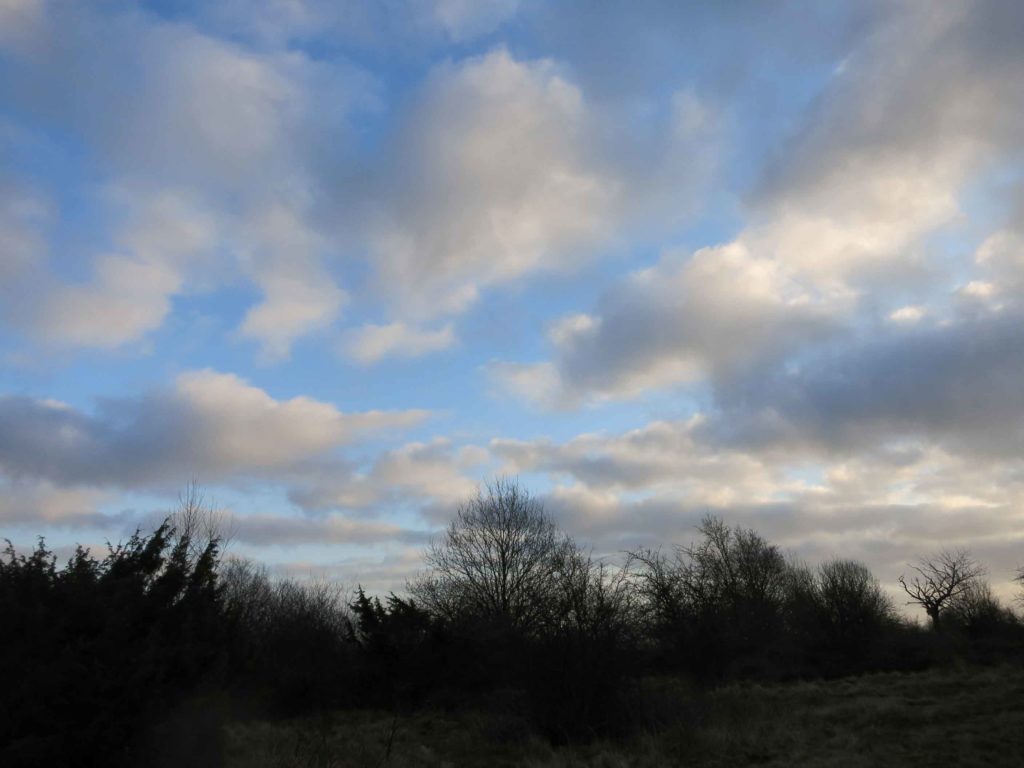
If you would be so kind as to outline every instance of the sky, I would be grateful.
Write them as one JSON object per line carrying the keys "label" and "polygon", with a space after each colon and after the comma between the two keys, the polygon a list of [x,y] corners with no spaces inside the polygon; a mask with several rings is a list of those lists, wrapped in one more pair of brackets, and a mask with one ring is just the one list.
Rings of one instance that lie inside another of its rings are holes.
{"label": "sky", "polygon": [[705,513],[756,529],[796,559],[859,558],[890,587],[913,559],[948,546],[968,546],[1003,595],[1024,556],[1024,5],[1016,0],[605,2],[518,0],[79,0],[0,0],[0,536],[29,547],[41,534],[59,554],[78,541],[99,550],[172,511],[190,481],[233,521],[230,551],[287,574],[324,576],[376,590],[398,589],[421,570],[423,547],[483,482],[516,476],[580,544],[612,559],[629,549],[687,544]]}

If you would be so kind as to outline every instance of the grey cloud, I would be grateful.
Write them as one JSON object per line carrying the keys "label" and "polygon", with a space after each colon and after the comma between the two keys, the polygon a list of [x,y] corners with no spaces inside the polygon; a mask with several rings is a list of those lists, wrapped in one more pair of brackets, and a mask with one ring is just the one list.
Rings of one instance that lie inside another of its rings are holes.
{"label": "grey cloud", "polygon": [[420,423],[426,414],[418,411],[343,413],[331,405],[306,398],[278,401],[235,376],[202,371],[181,375],[173,389],[152,392],[141,397],[103,400],[92,415],[59,403],[18,396],[0,397],[0,466],[8,475],[41,478],[59,485],[117,486],[134,488],[149,484],[169,484],[174,487],[196,475],[206,480],[282,472],[309,459],[320,457],[347,443],[380,430]]}
{"label": "grey cloud", "polygon": [[708,424],[708,431],[726,443],[749,446],[777,442],[807,443],[836,448],[861,448],[894,439],[913,437],[937,442],[954,450],[1016,456],[1024,446],[1024,334],[1020,333],[1024,319],[1018,312],[1005,312],[942,324],[883,332],[849,345],[837,345],[805,355],[800,365],[776,365],[719,385],[715,395],[721,416]]}
{"label": "grey cloud", "polygon": [[663,84],[665,74],[680,66],[680,50],[693,53],[693,63],[686,62],[683,76],[697,81],[703,90],[731,93],[742,86],[762,91],[772,84],[765,72],[782,73],[839,58],[877,23],[887,4],[873,0],[845,3],[822,3],[809,0],[779,4],[757,3],[683,3],[660,0],[635,0],[629,3],[592,3],[581,0],[574,2],[536,5],[536,13],[526,15],[524,23],[542,39],[561,50],[584,81],[587,89],[614,99],[627,99],[651,93]]}
{"label": "grey cloud", "polygon": [[475,493],[476,484],[471,477],[488,459],[485,451],[471,447],[457,448],[448,439],[439,438],[427,443],[410,443],[384,452],[376,457],[368,470],[360,472],[336,464],[308,466],[293,476],[288,496],[290,501],[308,512],[342,509],[375,515],[388,505],[417,504],[427,519],[433,519],[433,508],[444,509],[443,517],[449,517],[456,504]]}
{"label": "grey cloud", "polygon": [[700,442],[704,418],[697,417],[686,421],[657,421],[620,435],[597,433],[578,436],[561,444],[545,439],[530,441],[499,439],[492,441],[490,446],[493,453],[507,462],[513,472],[538,471],[569,476],[593,489],[625,489],[633,491],[647,491],[667,484],[687,488],[696,496],[698,487],[707,489],[719,486],[736,491],[753,483],[763,483],[779,479],[771,477],[771,470],[756,457],[741,452],[720,450]]}
{"label": "grey cloud", "polygon": [[257,546],[291,546],[309,544],[359,544],[363,545],[388,543],[423,544],[429,539],[430,532],[407,529],[394,524],[376,521],[352,520],[338,515],[318,518],[301,518],[267,515],[246,515],[233,518],[232,540],[243,544]]}
{"label": "grey cloud", "polygon": [[802,193],[813,195],[832,174],[875,154],[892,160],[908,156],[925,162],[948,149],[950,142],[973,141],[987,148],[1013,148],[1024,139],[1024,117],[1016,106],[1024,100],[1024,65],[1018,44],[1024,32],[1024,9],[1018,4],[995,0],[976,2],[952,2],[938,6],[929,2],[914,2],[894,6],[841,68],[830,88],[813,104],[802,131],[796,134],[764,182],[762,196]]}
{"label": "grey cloud", "polygon": [[[777,364],[832,335],[839,346],[849,332],[906,305],[943,305],[942,291],[954,274],[977,266],[956,263],[926,238],[957,221],[961,196],[971,183],[984,184],[994,161],[1005,160],[1024,146],[1024,119],[1016,106],[1024,101],[1024,61],[1014,43],[1024,31],[1024,11],[998,2],[944,4],[911,3],[882,12],[836,71],[759,187],[747,226],[731,243],[698,251],[688,261],[669,255],[651,269],[611,285],[590,313],[568,318],[556,331],[550,360],[534,364],[495,364],[490,371],[513,392],[553,405],[569,406],[709,380],[714,388],[763,365]],[[993,257],[980,267],[1003,285],[976,282],[964,287],[963,298],[997,296],[1019,281],[1019,237],[992,243]]]}
{"label": "grey cloud", "polygon": [[615,284],[602,295],[593,314],[566,318],[551,331],[555,360],[549,367],[492,368],[499,381],[527,373],[527,381],[519,390],[528,388],[530,371],[555,378],[537,389],[556,403],[574,404],[592,397],[616,397],[734,374],[765,360],[785,355],[803,344],[833,333],[837,324],[829,309],[808,294],[772,261],[756,257],[741,241],[724,246],[702,249],[688,258],[678,253],[667,253],[659,264]]}
{"label": "grey cloud", "polygon": [[70,529],[109,529],[119,527],[124,523],[125,516],[109,515],[98,511],[97,506],[107,497],[104,493],[91,489],[64,489],[47,482],[38,482],[34,480],[18,481],[0,477],[0,526],[25,530],[38,535],[40,526]]}

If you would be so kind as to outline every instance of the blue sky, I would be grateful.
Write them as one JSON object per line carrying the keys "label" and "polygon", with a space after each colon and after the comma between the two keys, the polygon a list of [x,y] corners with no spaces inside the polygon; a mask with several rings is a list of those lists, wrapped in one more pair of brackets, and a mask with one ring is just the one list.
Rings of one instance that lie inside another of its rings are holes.
{"label": "blue sky", "polygon": [[113,540],[167,512],[192,478],[235,520],[234,551],[294,573],[323,573],[378,589],[397,587],[418,569],[422,545],[479,484],[504,473],[521,477],[571,535],[602,554],[687,541],[705,511],[760,530],[799,558],[860,557],[890,583],[910,559],[944,545],[965,544],[989,565],[993,585],[1004,590],[1024,551],[1024,52],[1024,10],[1011,0],[691,3],[498,0],[59,2],[0,1],[0,534],[24,545],[41,533],[58,546]]}

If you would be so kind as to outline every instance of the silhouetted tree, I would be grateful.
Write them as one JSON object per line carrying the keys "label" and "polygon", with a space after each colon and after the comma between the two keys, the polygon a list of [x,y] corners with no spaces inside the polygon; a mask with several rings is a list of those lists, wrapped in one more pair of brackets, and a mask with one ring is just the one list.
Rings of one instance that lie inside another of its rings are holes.
{"label": "silhouetted tree", "polygon": [[514,481],[498,480],[458,509],[442,538],[431,544],[424,559],[432,572],[410,586],[414,597],[430,612],[451,621],[485,621],[510,630],[529,633],[541,625],[555,597],[559,565],[572,545],[565,535],[560,534],[540,503]]}
{"label": "silhouetted tree", "polygon": [[802,566],[792,566],[786,607],[787,621],[798,651],[804,658],[795,660],[797,667],[807,668],[821,674],[849,674],[872,667],[872,656],[877,657],[879,644],[886,638],[895,621],[895,614],[890,600],[866,566],[855,561],[835,559],[824,563],[814,571]]}
{"label": "silhouetted tree", "polygon": [[139,764],[153,757],[144,753],[147,735],[155,724],[182,701],[216,681],[223,664],[226,642],[217,574],[219,544],[215,537],[198,550],[166,521],[149,536],[138,531],[99,560],[79,547],[63,569],[41,539],[32,555],[19,555],[9,543],[0,560],[0,614],[5,622],[0,637],[0,763],[8,766],[50,764]]}
{"label": "silhouetted tree", "polygon": [[917,574],[908,581],[904,575],[899,576],[900,584],[911,599],[910,604],[917,604],[924,608],[931,622],[933,629],[939,629],[943,611],[953,601],[972,587],[986,571],[970,555],[966,549],[960,548],[952,550],[944,550],[929,558],[922,559],[917,565],[911,566]]}
{"label": "silhouetted tree", "polygon": [[351,616],[347,631],[348,640],[359,649],[358,670],[360,700],[376,706],[388,707],[397,710],[409,708],[421,702],[433,692],[447,685],[452,662],[449,638],[430,616],[411,599],[404,599],[391,592],[383,603],[378,597],[368,597],[360,586],[350,604]]}
{"label": "silhouetted tree", "polygon": [[702,538],[688,546],[678,548],[672,558],[651,550],[630,553],[630,560],[638,588],[648,607],[657,633],[674,646],[674,651],[698,676],[715,678],[732,667],[736,671],[750,665],[763,665],[776,648],[782,626],[782,607],[788,583],[789,569],[780,551],[752,530],[730,527],[718,518],[708,515],[697,528]]}
{"label": "silhouetted tree", "polygon": [[879,626],[892,617],[893,609],[890,600],[868,568],[861,563],[850,560],[834,559],[819,566],[817,577],[818,592],[825,618],[837,636],[850,639],[854,644],[876,630]]}
{"label": "silhouetted tree", "polygon": [[243,560],[232,560],[227,563],[222,576],[226,623],[231,627],[232,645],[230,683],[251,702],[279,714],[297,714],[351,701],[352,654],[347,638],[350,616],[342,588],[327,581],[271,580],[265,569]]}
{"label": "silhouetted tree", "polygon": [[545,623],[539,630],[529,676],[531,711],[535,726],[557,741],[582,740],[621,734],[635,725],[631,677],[637,665],[636,642],[639,631],[636,595],[626,569],[611,568],[576,548],[564,547],[554,574],[555,591]]}

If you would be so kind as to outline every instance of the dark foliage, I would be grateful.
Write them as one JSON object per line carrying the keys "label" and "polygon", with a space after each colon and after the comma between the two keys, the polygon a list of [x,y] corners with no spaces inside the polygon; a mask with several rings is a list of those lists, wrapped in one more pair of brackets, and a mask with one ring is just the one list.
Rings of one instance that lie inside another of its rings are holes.
{"label": "dark foliage", "polygon": [[328,583],[300,583],[288,580],[272,581],[264,570],[247,561],[233,560],[226,564],[221,579],[224,589],[223,618],[231,640],[226,682],[250,710],[273,715],[291,716],[348,704],[351,694],[353,650],[345,640],[348,612],[341,588]]}
{"label": "dark foliage", "polygon": [[212,539],[196,554],[189,536],[179,536],[167,521],[146,537],[137,532],[125,543],[113,547],[101,561],[80,547],[63,568],[58,568],[54,557],[42,541],[30,555],[18,555],[9,543],[0,562],[0,611],[5,625],[0,637],[0,739],[3,765],[67,764],[68,755],[78,764],[133,764],[141,760],[149,728],[216,676],[223,663],[227,637],[221,611],[221,590],[217,580],[218,542]]}
{"label": "dark foliage", "polygon": [[965,551],[923,561],[906,587],[931,618],[928,628],[902,620],[866,566],[838,558],[813,569],[787,561],[776,547],[754,532],[708,517],[701,523],[696,541],[671,552],[635,551],[619,569],[600,562],[559,532],[540,504],[513,483],[502,482],[464,506],[426,556],[430,570],[402,596],[349,595],[330,583],[280,580],[246,560],[221,560],[221,538],[190,492],[185,511],[148,534],[137,533],[98,559],[81,548],[61,567],[42,541],[27,555],[8,545],[0,558],[0,761],[1,765],[220,765],[223,725],[228,719],[288,717],[356,707],[403,713],[425,708],[480,709],[509,725],[496,739],[515,738],[526,729],[559,742],[580,742],[658,728],[673,717],[700,717],[699,711],[663,702],[653,681],[679,676],[702,691],[727,680],[831,677],[887,670],[915,670],[950,662],[1019,663],[1024,659],[1024,625],[1012,611],[999,604]]}

